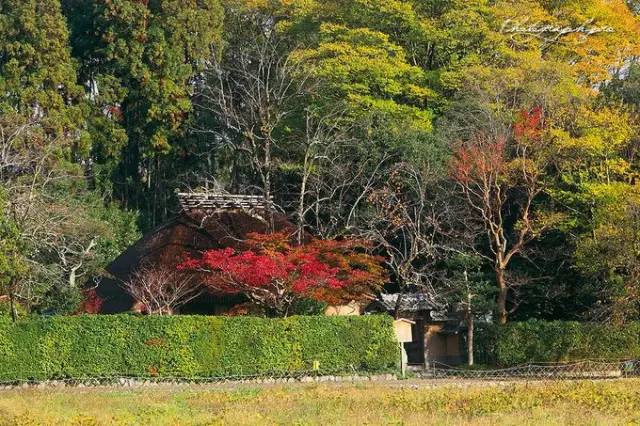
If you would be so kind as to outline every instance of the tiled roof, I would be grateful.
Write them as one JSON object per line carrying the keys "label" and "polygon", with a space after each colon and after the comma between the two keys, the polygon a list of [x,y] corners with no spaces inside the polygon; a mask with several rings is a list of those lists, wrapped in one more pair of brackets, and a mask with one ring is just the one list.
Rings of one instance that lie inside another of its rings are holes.
{"label": "tiled roof", "polygon": [[393,294],[381,294],[379,301],[387,310],[394,311],[396,310],[398,299],[401,295],[400,302],[399,311],[404,312],[412,312],[441,309],[440,305],[434,302],[432,297],[424,293],[395,293]]}

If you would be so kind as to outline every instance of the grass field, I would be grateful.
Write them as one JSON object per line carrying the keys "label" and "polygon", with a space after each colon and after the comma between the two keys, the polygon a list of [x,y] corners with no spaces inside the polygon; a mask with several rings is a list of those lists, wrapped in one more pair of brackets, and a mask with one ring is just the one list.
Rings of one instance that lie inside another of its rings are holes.
{"label": "grass field", "polygon": [[26,389],[0,391],[0,425],[14,425],[68,424],[81,425],[124,424],[176,425],[233,424],[247,425],[260,424],[441,424],[500,425],[557,424],[583,425],[590,424],[614,425],[640,424],[640,379],[615,381],[539,383],[535,384],[478,384],[450,385],[416,381],[350,384],[297,384],[259,387],[246,385],[238,387],[191,386],[136,388]]}

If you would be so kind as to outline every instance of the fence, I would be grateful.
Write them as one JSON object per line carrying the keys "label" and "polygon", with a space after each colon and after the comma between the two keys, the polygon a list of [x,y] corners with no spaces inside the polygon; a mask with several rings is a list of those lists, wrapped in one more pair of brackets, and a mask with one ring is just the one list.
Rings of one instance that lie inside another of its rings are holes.
{"label": "fence", "polygon": [[[247,383],[262,384],[329,382],[387,382],[401,379],[399,373],[368,372],[352,366],[348,369],[323,369],[311,362],[303,369],[292,371],[285,366],[279,368],[275,367],[268,372],[254,373],[232,373],[209,376],[185,376],[183,372],[166,373],[162,376],[133,374],[125,373],[86,377],[64,377],[47,380],[29,380],[25,379],[0,381],[0,389],[9,389],[17,387],[104,386],[151,386],[161,384],[179,385],[200,384],[227,384],[231,385]],[[606,361],[587,360],[570,363],[530,363],[502,369],[471,369],[455,367],[440,363],[431,363],[429,367],[411,373],[410,378],[438,381],[444,379],[448,381],[541,381],[621,379],[640,377],[640,360]]]}
{"label": "fence", "polygon": [[[359,369],[355,366],[345,369],[322,368],[314,362],[309,362],[306,368],[298,370],[291,370],[289,366],[274,366],[269,370],[258,373],[237,371],[208,376],[201,376],[185,375],[182,371],[170,372],[164,372],[162,376],[156,375],[141,375],[137,373],[130,373],[108,374],[97,376],[60,377],[43,380],[31,379],[0,380],[0,389],[12,389],[18,387],[101,386],[148,386],[162,384],[184,385],[193,384],[240,384],[244,383],[265,384],[304,382],[352,382],[397,380],[396,374],[391,372],[375,372]],[[251,371],[250,366],[246,371]]]}
{"label": "fence", "polygon": [[498,369],[469,369],[459,368],[435,362],[422,371],[416,373],[417,377],[437,379],[495,380],[559,380],[568,379],[572,380],[587,379],[606,379],[636,377],[640,377],[640,360],[604,361],[585,360],[576,362],[564,363],[529,363],[513,367]]}

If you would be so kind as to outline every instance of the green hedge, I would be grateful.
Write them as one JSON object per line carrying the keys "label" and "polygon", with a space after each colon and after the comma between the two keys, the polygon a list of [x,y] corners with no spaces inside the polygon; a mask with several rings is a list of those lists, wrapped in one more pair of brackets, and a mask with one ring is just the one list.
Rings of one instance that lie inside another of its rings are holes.
{"label": "green hedge", "polygon": [[477,327],[476,338],[476,358],[479,363],[502,366],[510,366],[530,362],[563,362],[589,359],[600,360],[640,359],[640,323],[634,323],[624,326],[615,326],[606,324],[531,320],[526,322],[516,322],[503,326],[486,324]]}
{"label": "green hedge", "polygon": [[157,376],[201,377],[282,373],[310,370],[318,360],[321,372],[344,372],[356,370],[370,372],[388,371],[397,365],[399,352],[393,336],[391,317],[386,316],[331,317],[317,316],[272,319],[240,317],[173,316],[169,317],[115,315],[111,316],[92,316],[54,317],[22,320],[13,325],[8,318],[0,318],[0,380],[34,380],[124,375],[136,377]]}

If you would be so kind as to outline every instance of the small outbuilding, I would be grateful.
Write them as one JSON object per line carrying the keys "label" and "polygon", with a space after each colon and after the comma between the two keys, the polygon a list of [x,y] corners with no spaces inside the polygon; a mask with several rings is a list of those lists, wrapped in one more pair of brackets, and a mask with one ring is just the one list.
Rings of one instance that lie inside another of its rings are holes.
{"label": "small outbuilding", "polygon": [[464,328],[458,315],[446,311],[426,294],[415,291],[415,293],[404,293],[382,294],[364,310],[368,313],[387,313],[396,317],[411,320],[412,341],[404,343],[409,365],[418,366],[424,366],[434,362],[450,365],[462,364],[465,360],[464,339]]}

